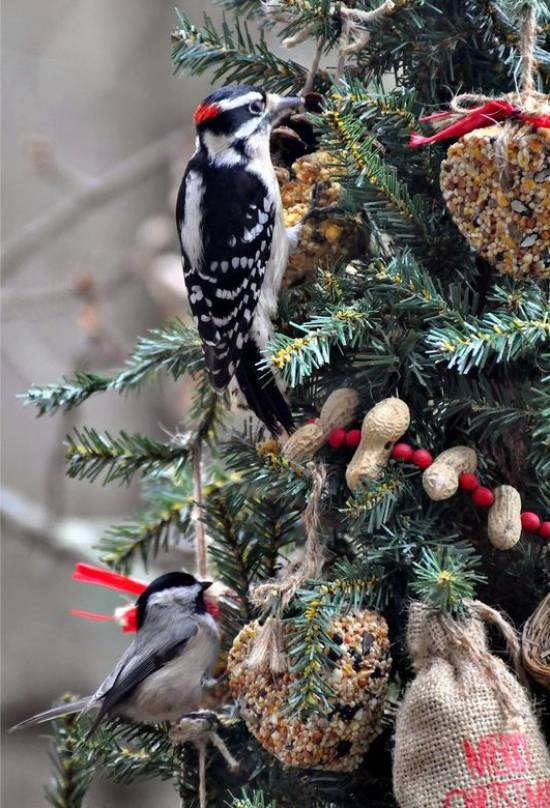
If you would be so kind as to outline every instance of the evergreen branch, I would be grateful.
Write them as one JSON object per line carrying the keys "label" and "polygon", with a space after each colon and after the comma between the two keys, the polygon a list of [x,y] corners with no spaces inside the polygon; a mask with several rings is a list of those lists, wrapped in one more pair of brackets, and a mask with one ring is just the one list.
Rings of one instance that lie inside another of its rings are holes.
{"label": "evergreen branch", "polygon": [[289,502],[306,496],[309,487],[306,469],[301,465],[286,458],[280,453],[276,442],[269,441],[257,446],[254,440],[236,436],[222,446],[222,454],[229,470],[238,473],[243,484],[247,485],[249,492],[261,496],[271,495],[276,492]]}
{"label": "evergreen branch", "polygon": [[126,365],[111,381],[110,387],[120,393],[133,390],[144,381],[155,377],[161,369],[171,375],[175,381],[187,373],[193,374],[205,369],[201,341],[196,328],[185,326],[180,320],[174,319],[161,328],[152,330],[147,337],[139,338],[133,353]]}
{"label": "evergreen branch", "polygon": [[153,378],[162,369],[176,380],[186,373],[194,374],[205,369],[201,341],[195,328],[186,327],[178,320],[173,320],[161,329],[152,330],[148,336],[138,340],[136,347],[125,368],[110,378],[77,370],[73,379],[63,379],[61,383],[48,385],[44,387],[34,386],[22,397],[24,406],[33,405],[38,409],[38,415],[51,414],[60,408],[67,411],[79,405],[96,393],[111,390],[122,393],[134,390],[144,381]]}
{"label": "evergreen branch", "polygon": [[97,774],[106,775],[115,783],[130,783],[138,779],[149,779],[158,777],[162,780],[172,779],[174,775],[174,747],[168,735],[166,725],[157,726],[138,724],[121,717],[113,718],[100,724],[90,740],[88,734],[93,720],[92,716],[83,715],[73,720],[70,729],[70,744],[85,761],[90,779]]}
{"label": "evergreen branch", "polygon": [[[84,797],[90,785],[92,777],[86,760],[78,754],[78,744],[73,735],[74,726],[78,720],[74,715],[67,715],[53,722],[53,733],[49,755],[53,770],[53,775],[48,786],[44,789],[47,802],[56,808],[82,808]],[[69,703],[75,700],[70,696],[65,696],[60,703]]]}
{"label": "evergreen branch", "polygon": [[22,396],[23,406],[35,405],[38,411],[37,417],[52,413],[61,408],[66,411],[78,406],[94,394],[98,392],[103,392],[108,389],[111,382],[109,378],[95,374],[77,370],[73,378],[63,377],[62,381],[56,384],[47,385],[43,387],[34,385]]}
{"label": "evergreen branch", "polygon": [[245,608],[247,618],[251,617],[251,610],[247,607],[249,588],[257,576],[262,564],[262,549],[247,520],[249,513],[248,504],[239,492],[233,491],[229,485],[225,490],[221,490],[217,495],[209,497],[205,504],[203,518],[208,532],[213,540],[209,548],[209,554],[217,569],[219,578],[238,593]]}
{"label": "evergreen branch", "polygon": [[293,387],[301,383],[315,370],[327,365],[331,360],[331,350],[335,348],[354,350],[363,343],[366,333],[372,328],[371,319],[375,313],[375,309],[370,308],[365,304],[358,304],[344,308],[327,306],[328,314],[315,317],[303,324],[290,323],[293,327],[305,335],[292,338],[282,334],[277,334],[274,340],[267,345],[264,367],[272,365],[280,371],[287,382]]}
{"label": "evergreen branch", "polygon": [[197,377],[194,394],[189,413],[193,426],[194,440],[212,444],[216,438],[219,430],[223,423],[228,407],[227,393],[220,395],[214,390],[206,373],[202,373]]}
{"label": "evergreen branch", "polygon": [[425,248],[432,243],[426,224],[428,217],[423,198],[419,195],[411,195],[406,183],[399,177],[397,168],[381,156],[381,147],[376,135],[368,128],[369,116],[363,119],[356,108],[359,104],[345,97],[343,104],[341,95],[335,94],[321,115],[315,118],[320,131],[322,145],[334,154],[336,162],[340,164],[341,181],[344,191],[343,201],[353,212],[364,211],[378,230],[388,233],[394,240],[404,246],[421,247]]}
{"label": "evergreen branch", "polygon": [[391,131],[394,136],[400,132],[408,139],[408,132],[418,129],[418,119],[414,111],[417,106],[415,90],[398,87],[389,92],[385,91],[381,83],[375,81],[372,86],[372,91],[366,89],[362,82],[351,77],[340,82],[333,90],[331,97],[337,109],[341,110],[352,107],[355,115],[365,123],[369,123],[371,130],[379,129],[383,132]]}
{"label": "evergreen branch", "polygon": [[330,621],[333,616],[349,610],[361,608],[368,585],[365,580],[342,579],[326,583],[320,583],[315,590],[301,590],[291,604],[298,611],[284,621],[289,627],[287,638],[287,650],[290,661],[290,671],[300,675],[291,683],[288,705],[290,714],[327,708],[331,691],[326,680],[327,668],[331,661],[328,655],[331,651],[337,658],[341,653],[341,648],[334,642],[330,628]]}
{"label": "evergreen branch", "polygon": [[[528,457],[537,478],[540,496],[547,507],[550,507],[550,384],[550,373],[544,373],[540,380],[540,388],[531,389],[530,403],[537,408],[538,415],[531,433],[531,447]],[[542,357],[546,368],[550,368],[550,353]]]}
{"label": "evergreen branch", "polygon": [[449,611],[455,614],[464,613],[463,599],[475,597],[476,585],[484,581],[484,577],[477,572],[477,562],[470,557],[466,557],[455,549],[447,548],[442,548],[438,551],[434,551],[429,548],[424,548],[420,561],[414,562],[413,567],[415,576],[411,586],[416,595],[425,603],[441,611]]}
{"label": "evergreen branch", "polygon": [[68,436],[66,457],[68,477],[92,481],[105,472],[104,483],[119,480],[128,483],[136,473],[142,476],[157,476],[162,472],[170,471],[174,476],[180,474],[189,457],[189,448],[161,442],[138,434],[130,435],[122,430],[116,438],[106,432],[102,436],[93,429],[85,427],[81,430],[75,429],[73,436]]}
{"label": "evergreen branch", "polygon": [[216,28],[212,20],[205,13],[203,27],[195,27],[184,13],[177,11],[178,27],[173,34],[173,43],[172,58],[176,73],[184,69],[195,75],[199,75],[213,68],[213,81],[218,81],[223,77],[226,83],[260,83],[266,90],[278,92],[288,91],[296,92],[303,86],[306,76],[306,70],[296,62],[279,58],[273,53],[261,32],[258,43],[254,40],[247,25],[236,20],[233,31],[224,19],[220,33]]}
{"label": "evergreen branch", "polygon": [[376,480],[366,479],[362,484],[346,502],[343,512],[347,518],[350,529],[354,534],[363,527],[368,533],[372,533],[390,520],[404,490],[404,480],[400,470],[395,468],[385,473],[382,479]]}
{"label": "evergreen branch", "polygon": [[550,334],[550,307],[536,318],[530,318],[512,315],[502,311],[489,313],[481,319],[464,320],[462,328],[453,325],[432,328],[425,337],[428,353],[437,362],[445,362],[449,369],[456,368],[459,373],[466,374],[474,368],[483,368],[492,357],[497,363],[514,361],[529,353],[533,353],[537,347],[546,343]]}
{"label": "evergreen branch", "polygon": [[366,274],[369,279],[369,289],[374,293],[388,297],[392,305],[397,311],[416,315],[454,317],[455,313],[445,298],[440,283],[423,266],[418,263],[410,251],[406,250],[394,256],[388,263],[378,258],[370,263],[366,270]]}
{"label": "evergreen branch", "polygon": [[258,790],[250,791],[247,787],[243,787],[240,797],[232,797],[231,802],[228,804],[229,808],[276,808],[276,803],[272,801],[266,802],[266,798],[263,792]]}
{"label": "evergreen branch", "polygon": [[110,528],[100,542],[97,548],[100,553],[101,561],[117,571],[128,574],[136,557],[147,567],[148,563],[162,551],[166,552],[180,540],[189,530],[193,500],[180,482],[165,479],[149,497],[153,501],[153,505],[138,516],[134,522],[130,522]]}
{"label": "evergreen branch", "polygon": [[526,430],[533,430],[544,421],[544,401],[533,400],[533,392],[529,383],[525,384],[515,383],[508,384],[504,382],[499,384],[483,377],[477,380],[469,379],[459,376],[456,384],[448,392],[448,396],[436,403],[433,412],[434,423],[443,429],[451,421],[455,430],[459,429],[471,440],[481,440],[485,445],[496,446],[512,428],[520,425]]}

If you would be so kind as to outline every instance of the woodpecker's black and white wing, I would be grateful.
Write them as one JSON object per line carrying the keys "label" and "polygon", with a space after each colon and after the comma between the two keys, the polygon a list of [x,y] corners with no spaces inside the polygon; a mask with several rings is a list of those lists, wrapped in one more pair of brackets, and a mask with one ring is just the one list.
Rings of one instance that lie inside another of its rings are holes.
{"label": "woodpecker's black and white wing", "polygon": [[271,251],[275,216],[275,204],[266,186],[257,174],[238,165],[220,167],[209,162],[204,153],[198,152],[190,161],[179,191],[176,213],[183,259],[184,273],[191,309],[204,345],[206,362],[213,386],[218,392],[225,389],[236,371],[248,339]]}

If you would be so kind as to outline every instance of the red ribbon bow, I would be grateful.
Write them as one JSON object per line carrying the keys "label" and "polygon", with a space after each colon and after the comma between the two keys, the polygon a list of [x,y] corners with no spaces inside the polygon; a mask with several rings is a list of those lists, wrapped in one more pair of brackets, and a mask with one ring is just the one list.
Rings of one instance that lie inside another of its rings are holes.
{"label": "red ribbon bow", "polygon": [[[513,118],[524,123],[528,123],[538,128],[550,128],[550,115],[529,115],[507,101],[499,100],[494,100],[465,113],[460,119],[430,137],[426,137],[414,132],[410,135],[409,147],[414,148],[449,138],[458,138],[469,132],[479,128],[487,127],[504,120]],[[450,111],[433,114],[422,118],[421,122],[442,118],[458,114]]]}

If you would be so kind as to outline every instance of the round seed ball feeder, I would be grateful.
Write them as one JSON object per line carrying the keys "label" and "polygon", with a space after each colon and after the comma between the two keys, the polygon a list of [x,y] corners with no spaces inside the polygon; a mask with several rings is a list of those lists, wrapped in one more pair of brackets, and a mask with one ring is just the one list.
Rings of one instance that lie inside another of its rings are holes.
{"label": "round seed ball feeder", "polygon": [[[304,279],[312,279],[318,267],[329,269],[338,261],[349,261],[364,252],[364,239],[359,227],[352,222],[329,215],[310,219],[304,224],[297,248],[290,257],[283,281],[284,286],[292,286]],[[277,169],[281,191],[285,227],[297,225],[310,208],[314,189],[318,185],[320,190],[318,206],[322,207],[338,203],[341,193],[341,186],[336,178],[340,170],[329,152],[317,151],[303,156],[294,162],[289,170]]]}
{"label": "round seed ball feeder", "polygon": [[296,682],[301,674],[288,671],[280,674],[247,666],[253,641],[259,629],[258,620],[247,624],[236,637],[228,657],[229,687],[242,708],[241,712],[249,729],[264,748],[286,765],[299,768],[341,772],[354,771],[360,764],[371,743],[381,732],[383,707],[391,665],[387,623],[382,616],[372,611],[360,611],[332,618],[329,630],[332,640],[341,647],[342,654],[329,653],[333,663],[327,667],[327,683],[333,691],[328,700],[328,707],[320,706],[307,715],[287,715],[291,684]]}
{"label": "round seed ball feeder", "polygon": [[518,122],[508,121],[504,124],[478,129],[468,133],[450,147],[441,167],[441,188],[448,208],[457,226],[472,247],[501,273],[520,279],[529,277],[542,279],[550,277],[550,129],[538,128]]}

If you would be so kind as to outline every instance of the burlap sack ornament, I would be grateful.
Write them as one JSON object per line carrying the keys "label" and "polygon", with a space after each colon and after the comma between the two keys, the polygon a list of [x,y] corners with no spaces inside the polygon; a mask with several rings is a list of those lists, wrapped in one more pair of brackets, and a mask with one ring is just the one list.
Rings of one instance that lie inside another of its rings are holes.
{"label": "burlap sack ornament", "polygon": [[526,692],[503,662],[489,652],[482,619],[494,621],[500,628],[519,670],[519,647],[514,632],[499,614],[476,601],[471,604],[473,618],[462,622],[443,617],[421,604],[413,603],[410,609],[407,640],[416,675],[407,691],[397,714],[393,776],[395,796],[401,808],[542,808],[550,805],[550,758]]}

